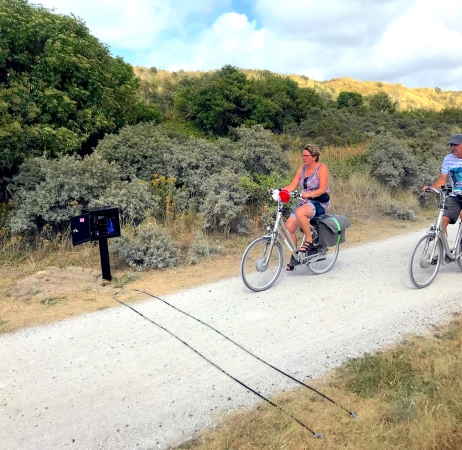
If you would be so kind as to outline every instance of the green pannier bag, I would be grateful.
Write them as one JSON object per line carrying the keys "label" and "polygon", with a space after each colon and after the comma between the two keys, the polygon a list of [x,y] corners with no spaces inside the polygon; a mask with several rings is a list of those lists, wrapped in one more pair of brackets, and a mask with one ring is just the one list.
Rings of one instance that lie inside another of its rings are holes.
{"label": "green pannier bag", "polygon": [[315,226],[317,222],[319,242],[319,244],[329,247],[334,246],[338,243],[346,242],[345,229],[351,226],[351,224],[345,215],[333,214],[325,214],[310,220]]}

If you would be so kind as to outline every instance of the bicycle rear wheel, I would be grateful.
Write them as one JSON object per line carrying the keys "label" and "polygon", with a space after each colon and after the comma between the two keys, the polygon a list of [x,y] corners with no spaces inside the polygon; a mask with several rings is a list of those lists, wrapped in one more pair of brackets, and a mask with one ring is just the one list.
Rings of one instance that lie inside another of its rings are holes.
{"label": "bicycle rear wheel", "polygon": [[241,276],[246,286],[253,291],[262,291],[267,289],[273,285],[277,279],[282,269],[284,259],[282,246],[279,241],[274,241],[274,246],[270,249],[271,238],[267,237],[261,237],[251,243],[244,252],[241,263]]}
{"label": "bicycle rear wheel", "polygon": [[325,273],[331,269],[335,263],[337,259],[339,252],[339,248],[340,244],[338,242],[334,247],[318,246],[319,250],[317,254],[307,263],[308,268],[315,274],[320,274]]}
{"label": "bicycle rear wheel", "polygon": [[415,287],[422,288],[429,286],[434,281],[440,266],[442,259],[444,256],[443,246],[441,240],[431,235],[427,234],[420,239],[414,249],[410,257],[408,268],[410,278]]}

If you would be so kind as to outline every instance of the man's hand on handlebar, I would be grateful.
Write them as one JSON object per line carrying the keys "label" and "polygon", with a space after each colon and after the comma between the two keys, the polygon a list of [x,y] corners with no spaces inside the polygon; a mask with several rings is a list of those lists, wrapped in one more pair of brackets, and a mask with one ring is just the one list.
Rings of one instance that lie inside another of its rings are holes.
{"label": "man's hand on handlebar", "polygon": [[422,188],[422,192],[426,193],[427,192],[433,192],[438,193],[443,192],[447,194],[449,194],[452,192],[452,188],[453,187],[444,185],[439,188],[436,188],[432,186],[425,186]]}

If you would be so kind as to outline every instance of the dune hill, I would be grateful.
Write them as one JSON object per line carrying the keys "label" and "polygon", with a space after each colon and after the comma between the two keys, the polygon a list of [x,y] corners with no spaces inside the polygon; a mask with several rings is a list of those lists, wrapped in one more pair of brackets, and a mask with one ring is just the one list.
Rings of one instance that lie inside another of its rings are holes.
{"label": "dune hill", "polygon": [[[394,84],[382,82],[366,81],[360,81],[347,77],[333,79],[326,81],[316,81],[302,75],[285,75],[298,83],[299,87],[309,87],[329,95],[335,101],[341,91],[357,92],[367,97],[382,91],[387,93],[393,101],[396,101],[400,110],[422,109],[439,110],[451,107],[462,108],[462,91],[446,91],[437,87],[419,88],[409,88],[400,84]],[[184,78],[198,77],[204,73],[200,71],[189,72],[181,70],[177,72],[170,72],[163,70],[151,69],[134,65],[134,71],[137,77],[143,81],[155,86],[162,91],[167,83],[174,84]],[[260,70],[241,70],[249,77],[259,77]]]}

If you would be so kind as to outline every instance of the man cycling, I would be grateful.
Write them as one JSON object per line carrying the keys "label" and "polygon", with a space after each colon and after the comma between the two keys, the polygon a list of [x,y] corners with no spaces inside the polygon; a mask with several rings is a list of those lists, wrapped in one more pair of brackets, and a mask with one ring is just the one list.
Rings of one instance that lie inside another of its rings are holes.
{"label": "man cycling", "polygon": [[[452,152],[445,157],[442,164],[440,177],[433,183],[433,188],[438,189],[445,185],[447,180],[448,175],[453,190],[447,199],[446,206],[442,221],[443,228],[446,234],[448,224],[454,224],[460,215],[462,221],[462,134],[454,134],[450,137],[449,144]],[[423,186],[422,191],[426,190],[429,186]]]}

